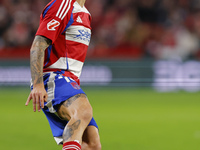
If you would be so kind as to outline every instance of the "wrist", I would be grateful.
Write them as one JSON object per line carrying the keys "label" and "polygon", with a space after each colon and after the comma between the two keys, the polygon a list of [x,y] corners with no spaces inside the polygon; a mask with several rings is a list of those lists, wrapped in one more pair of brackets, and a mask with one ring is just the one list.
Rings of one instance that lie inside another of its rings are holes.
{"label": "wrist", "polygon": [[42,83],[35,83],[37,84],[33,84],[33,88],[40,87],[44,87],[44,84]]}

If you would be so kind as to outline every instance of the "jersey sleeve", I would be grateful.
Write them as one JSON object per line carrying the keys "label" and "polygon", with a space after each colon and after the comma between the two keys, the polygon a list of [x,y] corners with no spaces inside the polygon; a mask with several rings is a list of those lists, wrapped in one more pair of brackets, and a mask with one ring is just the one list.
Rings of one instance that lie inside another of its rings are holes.
{"label": "jersey sleeve", "polygon": [[45,8],[42,13],[40,19],[40,24],[38,29],[36,33],[36,35],[40,35],[45,37],[49,39],[54,43],[58,36],[60,34],[70,25],[68,24],[72,24],[71,16],[72,16],[73,5],[75,1],[76,0],[52,0]]}

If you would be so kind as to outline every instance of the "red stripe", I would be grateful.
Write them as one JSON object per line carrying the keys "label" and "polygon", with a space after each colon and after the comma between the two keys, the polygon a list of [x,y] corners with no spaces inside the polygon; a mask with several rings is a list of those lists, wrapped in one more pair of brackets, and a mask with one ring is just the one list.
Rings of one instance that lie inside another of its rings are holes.
{"label": "red stripe", "polygon": [[67,50],[68,48],[67,53],[67,57],[70,58],[83,62],[84,62],[86,57],[88,46],[84,44],[73,41],[66,40],[67,46]]}
{"label": "red stripe", "polygon": [[63,150],[81,150],[81,146],[78,142],[72,141],[70,141],[63,144]]}

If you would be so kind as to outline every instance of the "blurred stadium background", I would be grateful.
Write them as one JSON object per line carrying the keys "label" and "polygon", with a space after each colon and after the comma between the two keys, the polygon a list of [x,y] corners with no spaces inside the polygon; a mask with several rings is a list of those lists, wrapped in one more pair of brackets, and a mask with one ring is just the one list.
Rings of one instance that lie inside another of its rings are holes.
{"label": "blurred stadium background", "polygon": [[[103,150],[125,149],[150,150],[199,150],[200,146],[200,112],[199,108],[200,74],[200,0],[86,0],[86,6],[92,15],[92,38],[89,48],[86,62],[81,77],[81,83],[91,99],[99,123],[101,128]],[[2,104],[0,107],[2,122],[0,126],[2,135],[6,135],[6,138],[0,138],[0,149],[27,149],[27,146],[31,145],[32,149],[45,149],[42,145],[38,147],[36,142],[32,142],[38,138],[38,142],[44,142],[44,146],[48,146],[50,140],[52,144],[48,149],[58,149],[53,141],[52,137],[48,138],[45,135],[51,136],[46,120],[37,114],[33,115],[30,109],[23,106],[25,102],[29,92],[30,71],[29,64],[29,49],[39,24],[39,17],[42,10],[49,0],[0,0],[0,100]],[[34,120],[41,122],[43,129],[38,129]],[[45,132],[45,134],[38,136],[34,131]],[[8,143],[14,140],[17,148]]]}

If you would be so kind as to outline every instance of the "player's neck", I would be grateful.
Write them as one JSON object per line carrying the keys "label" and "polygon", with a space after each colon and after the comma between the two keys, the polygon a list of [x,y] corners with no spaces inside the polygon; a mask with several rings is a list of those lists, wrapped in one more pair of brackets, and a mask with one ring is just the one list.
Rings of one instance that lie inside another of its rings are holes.
{"label": "player's neck", "polygon": [[83,7],[85,3],[86,0],[76,0],[79,4],[82,8]]}

